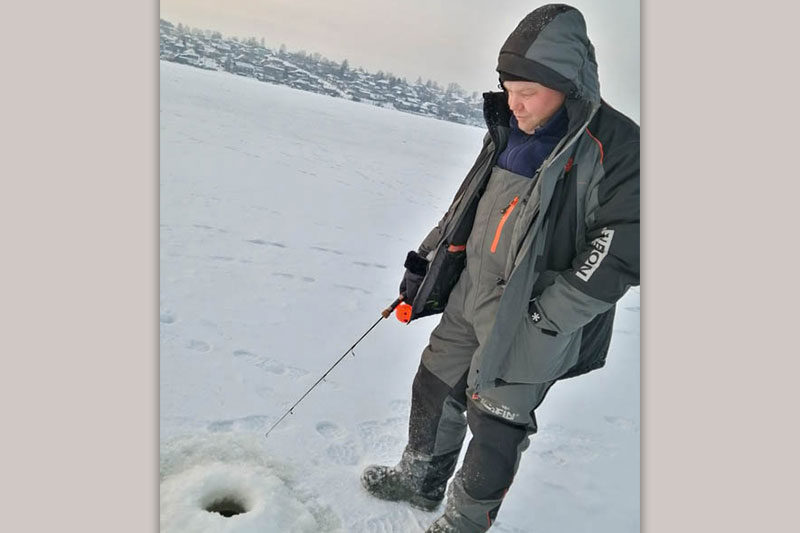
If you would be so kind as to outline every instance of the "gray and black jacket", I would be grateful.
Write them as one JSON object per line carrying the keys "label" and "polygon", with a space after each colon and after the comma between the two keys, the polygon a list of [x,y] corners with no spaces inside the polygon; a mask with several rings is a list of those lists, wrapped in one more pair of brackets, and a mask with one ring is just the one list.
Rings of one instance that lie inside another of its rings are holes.
{"label": "gray and black jacket", "polygon": [[[568,6],[554,5],[536,10],[523,20],[502,47],[497,69],[540,82],[567,94],[568,132],[544,162],[521,200],[506,264],[505,285],[494,325],[472,379],[477,389],[490,386],[499,378],[507,381],[535,383],[575,376],[603,366],[610,342],[615,304],[631,286],[639,285],[639,126],[601,99],[594,50],[588,38],[582,14]],[[477,206],[498,157],[508,140],[510,112],[505,92],[484,93],[484,113],[488,131],[482,149],[442,219],[423,241],[418,252],[429,260],[429,268],[414,301],[411,320],[442,312],[467,260],[464,247],[471,231]]]}

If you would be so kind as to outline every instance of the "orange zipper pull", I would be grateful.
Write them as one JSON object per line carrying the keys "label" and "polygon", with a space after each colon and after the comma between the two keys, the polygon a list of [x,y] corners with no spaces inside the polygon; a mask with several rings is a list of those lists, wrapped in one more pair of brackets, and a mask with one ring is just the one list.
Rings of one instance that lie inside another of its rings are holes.
{"label": "orange zipper pull", "polygon": [[508,206],[507,206],[501,210],[501,214],[505,214],[509,209],[511,209],[517,204],[519,197],[517,196],[510,202]]}

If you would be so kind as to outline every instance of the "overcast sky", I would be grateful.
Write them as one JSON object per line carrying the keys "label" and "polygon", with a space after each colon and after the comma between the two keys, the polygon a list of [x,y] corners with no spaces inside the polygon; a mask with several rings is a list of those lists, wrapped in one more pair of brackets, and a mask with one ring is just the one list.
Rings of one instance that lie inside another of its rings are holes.
{"label": "overcast sky", "polygon": [[[340,63],[345,57],[353,68],[360,66],[370,71],[385,70],[414,82],[418,76],[444,84],[456,82],[469,91],[485,91],[495,89],[497,82],[495,68],[499,49],[508,35],[525,15],[544,3],[511,0],[160,0],[161,17],[175,23],[179,22],[194,27],[219,31],[227,36],[264,38],[267,47],[276,48],[284,43],[290,51],[317,52]],[[568,3],[580,9],[586,18],[589,36],[596,48],[603,98],[639,122],[640,0],[574,0]]]}

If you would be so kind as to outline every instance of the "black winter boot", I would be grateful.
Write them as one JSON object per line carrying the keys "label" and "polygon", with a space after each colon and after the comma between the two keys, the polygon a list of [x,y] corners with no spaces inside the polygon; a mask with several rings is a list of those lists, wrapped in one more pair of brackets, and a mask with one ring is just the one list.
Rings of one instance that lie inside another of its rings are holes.
{"label": "black winter boot", "polygon": [[389,501],[408,501],[413,507],[427,511],[434,511],[444,498],[447,481],[454,468],[459,453],[436,457],[422,454],[406,447],[399,463],[395,467],[376,465],[367,466],[361,476],[361,484],[372,496]]}

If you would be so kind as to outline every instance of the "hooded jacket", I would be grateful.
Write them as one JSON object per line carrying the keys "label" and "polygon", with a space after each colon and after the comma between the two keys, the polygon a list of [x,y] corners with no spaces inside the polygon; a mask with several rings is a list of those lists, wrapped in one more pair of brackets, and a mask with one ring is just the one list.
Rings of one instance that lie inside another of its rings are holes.
{"label": "hooded jacket", "polygon": [[[476,392],[500,379],[515,383],[539,383],[578,375],[604,366],[611,336],[615,304],[631,286],[639,285],[639,126],[601,99],[594,49],[588,38],[582,14],[568,5],[550,5],[537,9],[523,19],[501,48],[497,70],[536,81],[567,94],[568,131],[538,169],[538,176],[520,198],[520,212],[512,229],[512,242],[506,261],[504,288],[492,331],[480,358],[472,363],[468,380]],[[430,262],[413,304],[410,320],[442,312],[467,260],[464,248],[472,228],[477,207],[497,159],[508,141],[510,113],[505,92],[484,93],[484,115],[488,129],[481,152],[458,190],[447,212],[420,245],[418,252]]]}

